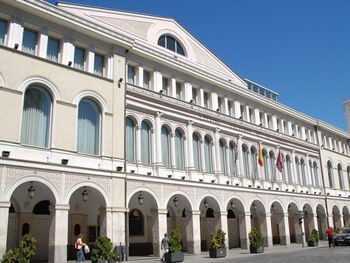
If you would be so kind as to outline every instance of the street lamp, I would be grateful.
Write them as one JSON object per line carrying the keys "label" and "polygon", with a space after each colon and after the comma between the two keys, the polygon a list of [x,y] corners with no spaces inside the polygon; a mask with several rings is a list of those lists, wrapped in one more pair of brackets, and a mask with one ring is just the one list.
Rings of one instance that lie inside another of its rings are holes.
{"label": "street lamp", "polygon": [[233,210],[236,206],[235,202],[232,200],[231,199],[230,205]]}
{"label": "street lamp", "polygon": [[31,184],[29,188],[28,189],[28,197],[31,199],[33,199],[35,194],[35,190],[36,190],[33,186],[31,181]]}
{"label": "street lamp", "polygon": [[138,198],[137,196],[139,203],[139,205],[142,205],[144,200],[144,197],[140,191]]}
{"label": "street lamp", "polygon": [[176,196],[175,196],[173,200],[174,206],[177,207],[178,205],[179,200],[178,200]]}
{"label": "street lamp", "polygon": [[86,202],[88,199],[88,195],[89,195],[86,189],[86,187],[84,187],[84,191],[81,193],[83,201]]}
{"label": "street lamp", "polygon": [[204,201],[203,204],[204,202],[204,207],[207,208],[208,208],[208,201],[206,197]]}

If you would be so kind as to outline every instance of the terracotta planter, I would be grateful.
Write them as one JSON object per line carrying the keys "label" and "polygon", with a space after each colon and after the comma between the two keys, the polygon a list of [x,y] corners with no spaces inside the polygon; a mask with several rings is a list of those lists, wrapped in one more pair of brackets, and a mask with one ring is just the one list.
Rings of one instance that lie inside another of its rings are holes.
{"label": "terracotta planter", "polygon": [[180,262],[184,261],[184,253],[182,252],[176,252],[172,253],[168,252],[169,253],[165,253],[165,262],[167,263]]}
{"label": "terracotta planter", "polygon": [[257,247],[250,246],[250,253],[263,253],[264,251],[264,247],[263,246]]}
{"label": "terracotta planter", "polygon": [[218,258],[225,257],[226,255],[226,248],[221,248],[217,249],[210,249],[209,252],[210,258]]}

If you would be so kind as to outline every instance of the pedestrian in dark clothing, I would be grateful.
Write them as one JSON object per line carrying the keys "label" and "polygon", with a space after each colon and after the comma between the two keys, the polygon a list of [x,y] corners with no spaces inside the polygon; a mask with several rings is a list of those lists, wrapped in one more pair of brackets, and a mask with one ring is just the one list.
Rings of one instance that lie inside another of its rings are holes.
{"label": "pedestrian in dark clothing", "polygon": [[169,252],[169,240],[167,236],[167,233],[165,233],[163,238],[161,242],[161,251],[162,249],[161,257],[161,261],[164,262],[165,260],[165,253]]}

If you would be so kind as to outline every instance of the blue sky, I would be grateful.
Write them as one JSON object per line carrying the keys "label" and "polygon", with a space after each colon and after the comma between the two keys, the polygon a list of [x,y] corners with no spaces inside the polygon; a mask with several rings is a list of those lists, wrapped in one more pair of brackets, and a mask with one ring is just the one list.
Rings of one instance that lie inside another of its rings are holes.
{"label": "blue sky", "polygon": [[[170,17],[174,18],[202,43],[226,64],[243,78],[248,78],[269,88],[279,93],[280,102],[315,118],[323,120],[344,130],[345,122],[342,101],[350,97],[350,0],[344,0],[229,0],[89,0],[67,0],[64,2],[72,2]],[[51,4],[57,2],[50,0]]]}

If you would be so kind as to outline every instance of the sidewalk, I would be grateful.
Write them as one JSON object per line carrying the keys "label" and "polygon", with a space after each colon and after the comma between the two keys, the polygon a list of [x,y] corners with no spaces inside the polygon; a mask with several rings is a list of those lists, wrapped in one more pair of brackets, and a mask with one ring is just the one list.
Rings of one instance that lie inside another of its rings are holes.
{"label": "sidewalk", "polygon": [[[260,254],[251,254],[248,249],[243,249],[237,248],[233,249],[227,250],[227,254],[225,258],[218,258],[214,259],[209,257],[209,252],[203,252],[202,254],[198,255],[185,254],[184,263],[193,263],[214,262],[212,261],[219,262],[222,260],[226,260],[232,258],[237,258],[254,257]],[[264,254],[277,253],[282,253],[291,252],[309,249],[315,249],[315,247],[307,247],[307,243],[303,249],[301,244],[292,244],[288,247],[280,245],[276,245],[271,248],[265,248]],[[159,257],[130,257],[128,262],[141,263],[151,263],[160,262]],[[328,247],[328,241],[319,241],[319,247]],[[68,261],[72,263],[76,261]],[[87,263],[91,261],[85,261]]]}

